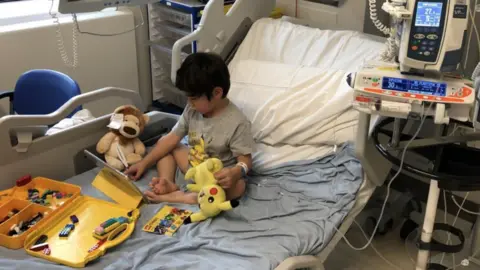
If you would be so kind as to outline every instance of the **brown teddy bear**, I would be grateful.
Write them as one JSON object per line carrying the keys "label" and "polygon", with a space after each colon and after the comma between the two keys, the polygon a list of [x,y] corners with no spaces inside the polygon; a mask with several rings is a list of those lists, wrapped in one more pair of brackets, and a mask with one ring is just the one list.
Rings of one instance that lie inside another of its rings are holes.
{"label": "brown teddy bear", "polygon": [[125,105],[117,108],[112,115],[111,121],[109,125],[110,131],[102,137],[97,144],[96,149],[99,154],[104,154],[106,162],[117,170],[122,171],[127,167],[140,161],[145,154],[146,150],[145,146],[138,136],[143,132],[144,128],[149,121],[149,117],[133,106],[129,105]]}

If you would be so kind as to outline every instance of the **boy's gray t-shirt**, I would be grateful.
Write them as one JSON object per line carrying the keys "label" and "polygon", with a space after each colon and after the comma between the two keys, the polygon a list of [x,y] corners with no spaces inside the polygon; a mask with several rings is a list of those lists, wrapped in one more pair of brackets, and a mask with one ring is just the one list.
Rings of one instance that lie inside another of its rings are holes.
{"label": "boy's gray t-shirt", "polygon": [[240,155],[247,155],[253,153],[254,142],[251,130],[251,124],[238,107],[231,102],[227,106],[220,114],[210,118],[206,118],[200,113],[196,111],[189,105],[187,105],[179,120],[172,130],[175,134],[182,138],[188,135],[189,153],[189,161],[192,166],[196,166],[208,158],[216,157],[222,161],[225,167],[230,167],[237,163],[236,158]]}

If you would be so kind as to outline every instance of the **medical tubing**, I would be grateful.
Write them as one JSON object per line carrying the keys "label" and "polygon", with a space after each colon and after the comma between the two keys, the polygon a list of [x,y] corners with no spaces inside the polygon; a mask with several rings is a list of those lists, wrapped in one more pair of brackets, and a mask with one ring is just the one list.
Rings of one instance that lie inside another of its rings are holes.
{"label": "medical tubing", "polygon": [[[402,269],[397,266],[384,257],[374,246],[372,242],[371,245],[372,249],[376,252],[379,257],[384,260],[384,261],[395,269],[402,270]],[[352,221],[359,227],[359,228],[361,232],[365,237],[367,240],[369,239],[368,236],[362,228],[360,224],[355,220]]]}
{"label": "medical tubing", "polygon": [[[452,176],[447,174],[442,173],[434,174],[414,167],[407,164],[405,164],[403,168],[404,170],[422,177],[439,181],[447,181],[451,180]],[[372,138],[374,142],[376,148],[381,154],[383,156],[393,164],[397,166],[401,166],[400,165],[397,158],[388,153],[388,150],[383,147],[379,142],[378,137],[379,129],[375,128],[372,133]],[[468,176],[456,176],[454,177],[460,181],[468,181],[477,180],[478,177]],[[385,125],[391,122],[390,119],[385,119],[378,125]]]}
{"label": "medical tubing", "polygon": [[[444,206],[444,223],[447,224],[448,224],[447,217],[448,210],[447,209],[446,196],[446,192],[447,191],[443,190]],[[461,208],[459,208],[453,222],[451,226],[454,227],[458,218]],[[452,233],[448,232],[448,236],[446,244],[448,245],[451,244],[451,234]],[[452,252],[453,269],[455,269],[455,254],[453,253]],[[446,254],[447,253],[443,252],[440,264],[443,264],[444,259]],[[462,206],[464,202],[465,202],[466,198],[465,196]]]}
{"label": "medical tubing", "polygon": [[369,4],[370,18],[377,29],[383,33],[383,34],[388,35],[391,33],[390,28],[386,26],[378,19],[377,12],[376,0],[369,0]]}
{"label": "medical tubing", "polygon": [[366,249],[371,243],[379,226],[381,220],[383,216],[390,194],[390,188],[393,182],[399,175],[401,173],[404,162],[406,151],[411,142],[417,137],[422,127],[427,116],[426,112],[428,112],[433,104],[434,103],[430,103],[429,107],[424,111],[424,115],[421,120],[420,124],[417,130],[405,147],[402,153],[400,166],[397,172],[390,181],[387,186],[387,194],[383,203],[377,223],[368,242],[361,248],[357,248],[352,245],[345,236],[344,234],[340,234],[345,241],[353,250],[360,251]]}
{"label": "medical tubing", "polygon": [[[473,13],[472,8],[469,8],[469,10],[468,14],[470,18],[472,23],[472,27],[470,31],[467,44],[466,53],[464,64],[464,69],[466,69],[469,56],[470,52],[470,47],[473,33],[475,32],[476,34],[477,43],[479,52],[479,56],[480,54],[480,37],[478,29],[476,25],[475,24],[476,13],[472,14]],[[476,7],[478,2],[478,0],[475,0],[473,7]]]}
{"label": "medical tubing", "polygon": [[[474,215],[480,216],[480,212],[474,212],[470,210],[466,209],[463,206],[463,202],[461,206],[456,200],[454,195],[452,193],[451,198],[452,200],[457,207],[459,207],[459,210],[461,210],[467,213]],[[465,197],[467,197],[468,196],[470,192],[467,192]]]}
{"label": "medical tubing", "polygon": [[[471,7],[469,10],[469,14],[472,21],[472,27],[476,34],[477,39],[477,43],[479,51],[479,56],[480,54],[480,35],[479,31],[475,22],[476,13],[473,13],[473,11]],[[476,8],[478,1],[479,0],[475,0],[474,7]]]}
{"label": "medical tubing", "polygon": [[[418,233],[418,229],[415,229],[408,234],[405,240],[405,250],[407,254],[407,255],[415,266],[415,262],[410,253],[408,250],[407,241],[410,237],[411,234],[417,231]],[[454,226],[459,216],[460,212],[463,208],[464,207],[462,207],[466,200],[468,195],[468,193],[467,193],[462,203],[462,206],[458,205],[459,209],[456,214],[456,215],[452,224],[452,226]],[[447,208],[445,191],[443,191],[444,199],[444,206],[445,208],[444,213],[444,223],[447,224]],[[462,265],[460,264],[455,264],[455,258],[454,254],[452,254],[453,258],[453,265],[450,269],[454,270],[457,267]],[[451,241],[450,237],[450,233],[448,234],[449,238],[447,241],[447,245]],[[479,249],[471,256],[473,257],[477,254],[480,249]],[[445,253],[443,253],[442,258],[440,264],[442,264],[444,257]]]}

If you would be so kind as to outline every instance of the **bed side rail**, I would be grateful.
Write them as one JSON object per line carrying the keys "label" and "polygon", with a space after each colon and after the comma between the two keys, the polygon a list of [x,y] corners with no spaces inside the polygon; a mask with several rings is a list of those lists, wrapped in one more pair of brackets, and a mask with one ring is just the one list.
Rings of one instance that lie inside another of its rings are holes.
{"label": "bed side rail", "polygon": [[371,115],[360,112],[359,117],[357,133],[356,139],[355,146],[356,157],[360,160],[363,169],[369,181],[373,182],[375,185],[380,186],[385,182],[386,178],[392,167],[391,163],[386,160],[377,150],[373,142],[370,138]]}
{"label": "bed side rail", "polygon": [[197,51],[214,52],[219,54],[225,59],[229,59],[237,46],[242,42],[252,24],[259,19],[270,15],[275,6],[275,0],[237,0],[230,9],[226,15],[224,11],[224,0],[210,0],[205,7],[201,20],[198,27],[195,31],[175,42],[172,51],[172,59],[171,78],[173,83],[175,83],[176,77],[176,73],[182,62],[181,55],[181,49],[195,41],[197,42]]}
{"label": "bed side rail", "polygon": [[[29,145],[32,143],[35,129],[32,127],[47,126],[52,125],[67,117],[77,107],[97,100],[114,96],[126,98],[131,100],[133,105],[137,106],[140,110],[145,111],[145,107],[138,93],[131,90],[113,87],[108,87],[75,96],[54,112],[44,115],[10,115],[0,118],[0,149],[8,155],[9,150],[15,149],[16,152],[27,152]],[[13,149],[11,143],[12,131],[16,136],[17,145]]]}

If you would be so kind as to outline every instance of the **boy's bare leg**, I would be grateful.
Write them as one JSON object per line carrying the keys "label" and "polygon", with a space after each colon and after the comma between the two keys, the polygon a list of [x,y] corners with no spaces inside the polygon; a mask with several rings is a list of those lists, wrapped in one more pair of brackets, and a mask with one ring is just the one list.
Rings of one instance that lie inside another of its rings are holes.
{"label": "boy's bare leg", "polygon": [[185,145],[180,145],[174,149],[171,155],[167,155],[157,163],[157,169],[159,177],[152,180],[151,187],[154,192],[146,191],[145,193],[151,202],[157,202],[155,203],[163,202],[197,204],[197,193],[186,193],[179,190],[175,183],[175,173],[177,165],[184,174],[185,174],[189,167],[188,156],[188,149]]}
{"label": "boy's bare leg", "polygon": [[174,183],[175,175],[175,171],[177,166],[173,154],[168,154],[157,162],[157,167],[158,177],[154,177],[150,183],[150,187],[154,193],[160,195],[170,193],[179,189]]}
{"label": "boy's bare leg", "polygon": [[196,204],[198,203],[197,198],[197,194],[188,192],[188,193],[184,192],[180,190],[177,190],[170,193],[160,195],[150,191],[146,191],[145,194],[151,203],[156,203],[166,202],[173,203]]}

